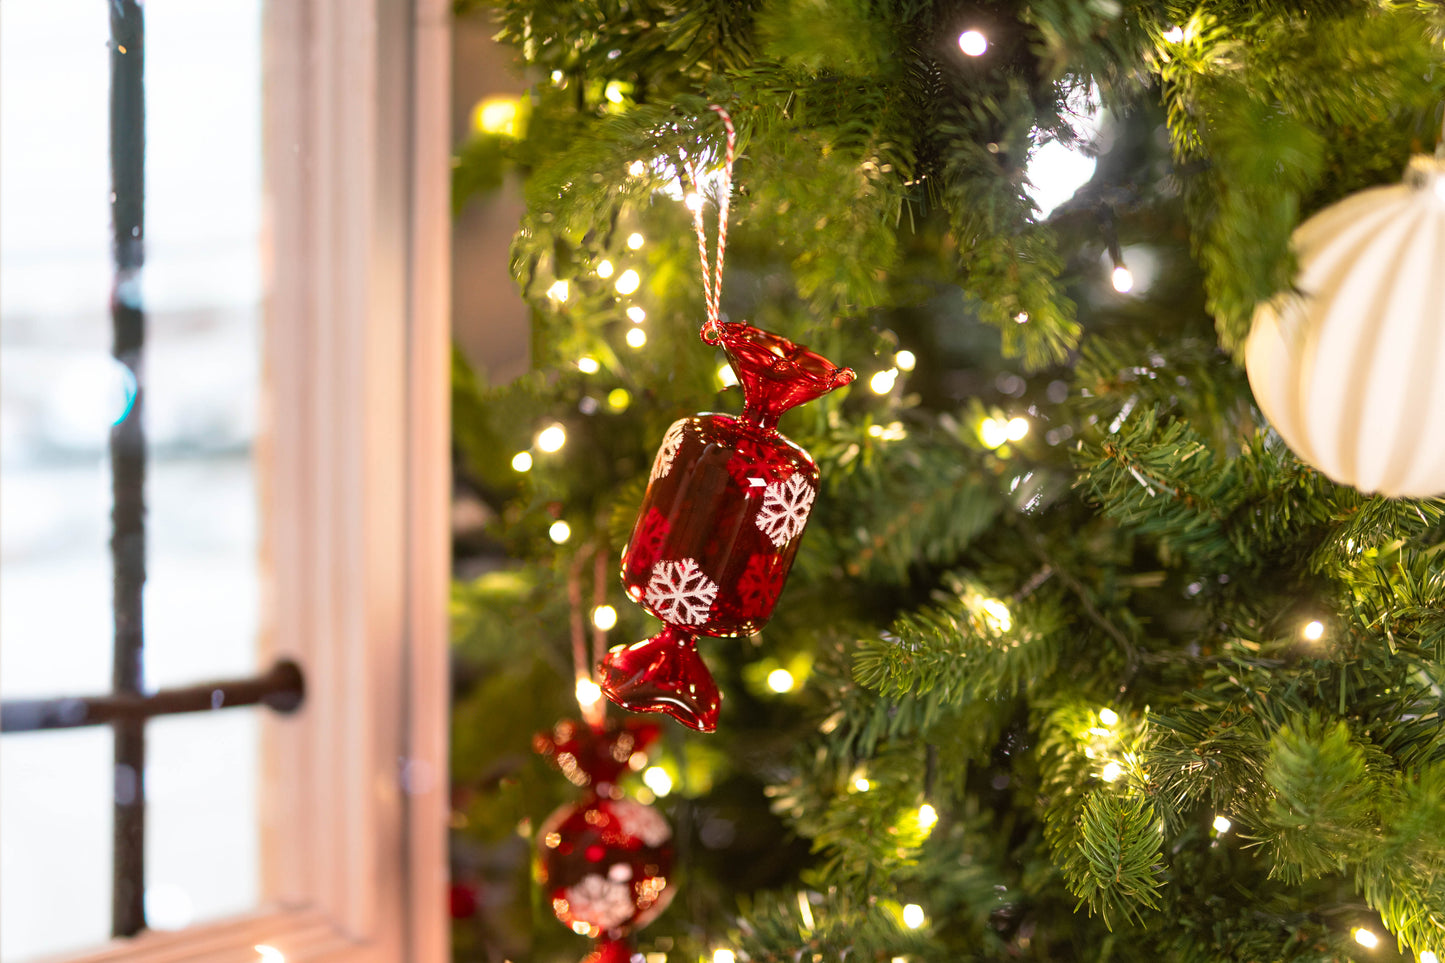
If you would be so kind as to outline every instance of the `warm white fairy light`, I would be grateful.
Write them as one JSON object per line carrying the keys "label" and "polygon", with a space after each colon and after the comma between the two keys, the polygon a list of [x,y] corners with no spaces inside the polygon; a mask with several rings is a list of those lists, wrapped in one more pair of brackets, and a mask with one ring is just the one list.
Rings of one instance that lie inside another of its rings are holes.
{"label": "warm white fairy light", "polygon": [[938,816],[934,807],[927,803],[925,803],[919,807],[918,816],[918,821],[921,828],[925,830],[929,830],[938,822]]}
{"label": "warm white fairy light", "polygon": [[632,328],[627,331],[625,338],[628,345],[634,348],[639,348],[646,344],[647,336],[645,330],[641,328]]}
{"label": "warm white fairy light", "polygon": [[517,104],[516,99],[506,98],[494,98],[481,101],[474,110],[473,121],[476,128],[484,132],[514,136],[516,132]]}
{"label": "warm white fairy light", "polygon": [[1026,311],[1021,311],[1016,314],[1013,319],[1018,324],[1024,324],[1030,322],[1030,316]]}
{"label": "warm white fairy light", "polygon": [[511,466],[516,472],[524,473],[530,470],[533,464],[531,453],[523,451],[515,454],[511,461]]}
{"label": "warm white fairy light", "polygon": [[634,305],[629,307],[626,312],[629,319],[635,324],[641,324],[646,318],[646,313],[644,309],[639,306]]}
{"label": "warm white fairy light", "polygon": [[617,623],[618,617],[616,609],[612,606],[604,604],[594,608],[592,612],[592,621],[594,626],[599,629],[605,631],[612,629]]}
{"label": "warm white fairy light", "polygon": [[546,290],[546,295],[551,299],[558,302],[566,302],[569,297],[570,291],[568,282],[564,280],[557,280]]}
{"label": "warm white fairy light", "polygon": [[610,260],[604,259],[596,266],[596,272],[599,277],[605,279],[610,278],[613,274],[615,269],[613,264]]}
{"label": "warm white fairy light", "polygon": [[1006,425],[1006,435],[1009,441],[1018,441],[1027,436],[1030,428],[1030,423],[1026,418],[1020,417],[1014,417],[1009,420]]}
{"label": "warm white fairy light", "polygon": [[916,357],[914,353],[905,349],[897,352],[894,357],[894,361],[897,368],[906,372],[914,370],[916,363]]}
{"label": "warm white fairy light", "polygon": [[577,364],[578,369],[584,373],[591,374],[597,373],[600,369],[600,364],[596,359],[589,356],[585,356],[578,359]]}
{"label": "warm white fairy light", "polygon": [[869,383],[870,389],[874,392],[881,395],[889,393],[894,387],[899,369],[891,368],[884,371],[879,371],[872,376]]}
{"label": "warm white fairy light", "polygon": [[696,212],[702,209],[704,201],[701,195],[696,193],[688,193],[683,200],[684,205],[689,211]]}
{"label": "warm white fairy light", "polygon": [[1323,637],[1325,628],[1322,622],[1318,620],[1311,620],[1302,627],[1301,632],[1302,637],[1308,641],[1318,641]]}
{"label": "warm white fairy light", "polygon": [[795,679],[787,669],[779,668],[771,671],[767,678],[767,684],[770,690],[776,693],[785,693],[791,691],[795,685]]}
{"label": "warm white fairy light", "polygon": [[958,41],[960,48],[965,55],[972,57],[982,56],[988,50],[988,40],[982,32],[976,29],[969,29],[960,34]]}
{"label": "warm white fairy light", "polygon": [[903,907],[902,916],[903,923],[907,928],[916,930],[923,926],[926,920],[926,916],[922,907],[918,904],[909,903]]}
{"label": "warm white fairy light", "polygon": [[549,528],[548,533],[551,540],[557,544],[563,544],[570,538],[571,532],[570,526],[566,521],[558,520],[553,523]]}
{"label": "warm white fairy light", "polygon": [[979,436],[984,445],[990,449],[997,449],[1008,441],[1008,423],[990,417],[983,420],[979,427]]}
{"label": "warm white fairy light", "polygon": [[626,241],[627,247],[631,250],[638,250],[645,244],[645,237],[640,233],[634,232],[629,235]]}
{"label": "warm white fairy light", "polygon": [[642,777],[644,783],[656,796],[661,797],[667,796],[673,788],[673,781],[666,771],[660,767],[654,766],[645,770]]}
{"label": "warm white fairy light", "polygon": [[606,86],[604,90],[604,96],[610,102],[616,104],[623,103],[624,97],[620,84],[616,81],[611,81]]}
{"label": "warm white fairy light", "polygon": [[590,708],[596,705],[602,697],[602,692],[599,686],[589,678],[582,676],[577,678],[575,686],[575,692],[578,703],[584,709]]}
{"label": "warm white fairy light", "polygon": [[1232,827],[1232,821],[1224,815],[1216,815],[1212,823],[1213,827],[1218,834],[1222,835],[1228,833]]}
{"label": "warm white fairy light", "polygon": [[717,375],[720,382],[726,387],[734,386],[738,384],[738,379],[730,364],[724,363],[718,368]]}
{"label": "warm white fairy light", "polygon": [[1184,40],[1185,34],[1182,27],[1175,25],[1166,30],[1162,35],[1164,40],[1171,43],[1179,43]]}
{"label": "warm white fairy light", "polygon": [[1106,707],[1100,710],[1098,714],[1099,720],[1102,725],[1106,727],[1110,727],[1116,724],[1120,720],[1117,712],[1110,708]]}
{"label": "warm white fairy light", "polygon": [[1134,288],[1134,276],[1128,267],[1122,264],[1114,267],[1111,278],[1114,289],[1120,293],[1129,293]]}
{"label": "warm white fairy light", "polygon": [[615,283],[615,287],[618,293],[625,295],[635,292],[640,287],[640,277],[637,271],[629,268],[620,275]]}
{"label": "warm white fairy light", "polygon": [[1011,630],[1013,624],[1010,610],[1002,600],[991,598],[980,600],[979,607],[982,612],[984,621],[992,630],[999,632],[1007,632]]}
{"label": "warm white fairy light", "polygon": [[566,444],[566,430],[559,424],[553,424],[542,430],[536,437],[536,443],[538,448],[545,452],[552,453],[558,451]]}
{"label": "warm white fairy light", "polygon": [[620,412],[625,410],[629,407],[631,400],[631,395],[626,389],[618,387],[614,389],[608,394],[607,399],[608,406],[614,411]]}
{"label": "warm white fairy light", "polygon": [[717,949],[712,956],[713,963],[735,963],[736,958],[734,952],[728,949]]}
{"label": "warm white fairy light", "polygon": [[1110,760],[1105,766],[1101,773],[1101,777],[1105,782],[1112,783],[1117,781],[1123,775],[1123,768],[1116,762]]}
{"label": "warm white fairy light", "polygon": [[639,177],[646,173],[647,168],[643,161],[639,160],[635,160],[628,165],[627,172],[632,176]]}
{"label": "warm white fairy light", "polygon": [[1355,928],[1352,934],[1356,942],[1362,946],[1371,949],[1377,947],[1379,943],[1379,936],[1372,931],[1364,928]]}
{"label": "warm white fairy light", "polygon": [[867,792],[871,787],[871,782],[866,778],[861,776],[856,778],[855,779],[853,785],[855,790],[859,792]]}
{"label": "warm white fairy light", "polygon": [[1418,963],[1440,963],[1438,956],[1433,951],[1425,950],[1420,953],[1418,957]]}

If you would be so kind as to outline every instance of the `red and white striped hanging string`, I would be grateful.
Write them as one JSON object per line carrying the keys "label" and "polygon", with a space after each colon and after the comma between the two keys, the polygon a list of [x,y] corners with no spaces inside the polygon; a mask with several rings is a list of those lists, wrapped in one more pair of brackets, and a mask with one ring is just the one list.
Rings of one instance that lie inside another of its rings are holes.
{"label": "red and white striped hanging string", "polygon": [[726,148],[718,199],[718,235],[714,265],[709,264],[707,240],[703,214],[704,200],[700,170],[695,162],[688,162],[687,169],[695,191],[685,199],[685,204],[692,212],[699,248],[707,316],[700,332],[701,339],[710,345],[719,343],[720,296],[726,244],[736,141],[736,132],[729,113],[719,105],[710,105],[710,109],[716,112],[722,119],[726,133]]}

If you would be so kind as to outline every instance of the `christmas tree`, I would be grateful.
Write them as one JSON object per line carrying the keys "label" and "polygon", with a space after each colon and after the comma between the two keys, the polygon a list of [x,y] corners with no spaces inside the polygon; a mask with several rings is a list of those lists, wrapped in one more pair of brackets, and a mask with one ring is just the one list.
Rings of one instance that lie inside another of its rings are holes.
{"label": "christmas tree", "polygon": [[[1440,727],[1445,629],[1445,502],[1361,494],[1299,460],[1262,417],[1241,364],[1256,305],[1292,288],[1297,265],[1290,235],[1306,217],[1358,190],[1399,181],[1411,155],[1433,150],[1441,129],[1443,10],[1428,3],[829,0],[504,0],[460,4],[460,15],[491,17],[526,69],[527,95],[485,110],[456,163],[457,203],[519,177],[528,206],[512,248],[512,273],[531,307],[533,372],[510,384],[485,384],[459,360],[455,373],[455,436],[462,480],[493,512],[475,551],[506,552],[502,567],[456,583],[455,878],[470,891],[455,934],[458,959],[578,960],[589,944],[560,925],[533,877],[538,825],[576,792],[531,749],[533,734],[598,702],[590,675],[598,650],[652,636],[659,626],[625,595],[616,573],[664,433],[678,417],[742,407],[719,351],[697,338],[706,304],[689,196],[715,239],[727,110],[738,134],[721,310],[855,368],[858,381],[783,416],[781,430],[811,453],[822,473],[811,520],[773,618],[757,636],[703,641],[725,700],[713,735],[667,721],[653,757],[621,789],[667,815],[675,832],[674,903],[633,941],[645,961],[1219,961],[1432,960],[1445,951],[1445,734]],[[1061,205],[1051,156],[1094,165],[1092,177]]]}

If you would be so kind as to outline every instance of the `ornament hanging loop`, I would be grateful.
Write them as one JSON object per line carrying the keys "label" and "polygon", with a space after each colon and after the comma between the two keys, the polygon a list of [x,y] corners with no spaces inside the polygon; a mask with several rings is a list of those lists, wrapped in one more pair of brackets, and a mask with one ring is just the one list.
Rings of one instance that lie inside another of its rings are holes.
{"label": "ornament hanging loop", "polygon": [[703,213],[704,201],[700,169],[696,163],[688,163],[688,172],[695,191],[684,202],[692,212],[699,248],[706,309],[706,319],[700,330],[701,340],[710,345],[720,344],[720,294],[725,254],[736,145],[736,132],[729,113],[720,105],[710,105],[710,109],[716,112],[722,119],[726,134],[726,147],[718,200],[718,235],[715,258],[710,266]]}

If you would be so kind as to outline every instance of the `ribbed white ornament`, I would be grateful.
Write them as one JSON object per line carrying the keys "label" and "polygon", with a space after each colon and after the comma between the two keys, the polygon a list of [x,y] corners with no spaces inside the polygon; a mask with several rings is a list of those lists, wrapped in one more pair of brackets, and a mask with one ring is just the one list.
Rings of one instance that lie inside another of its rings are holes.
{"label": "ribbed white ornament", "polygon": [[1295,292],[1258,306],[1246,348],[1246,369],[1256,400],[1268,420],[1298,457],[1333,480],[1369,493],[1420,497],[1445,493],[1445,164],[1419,155],[1411,160],[1403,184],[1364,190],[1322,211],[1300,226],[1292,237],[1300,268]]}

